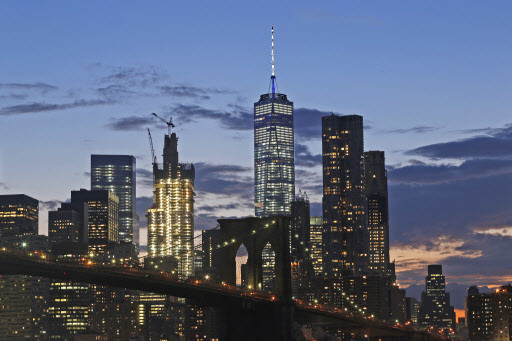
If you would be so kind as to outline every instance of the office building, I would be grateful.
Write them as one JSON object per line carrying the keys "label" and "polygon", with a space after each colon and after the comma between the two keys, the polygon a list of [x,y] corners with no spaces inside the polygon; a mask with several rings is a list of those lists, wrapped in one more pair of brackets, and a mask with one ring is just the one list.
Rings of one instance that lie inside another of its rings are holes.
{"label": "office building", "polygon": [[323,275],[322,256],[323,251],[322,244],[323,220],[321,216],[310,216],[310,251],[309,251],[313,272],[313,276],[319,278]]}
{"label": "office building", "polygon": [[128,155],[97,155],[93,154],[91,157],[91,190],[108,190],[115,194],[119,199],[119,242],[139,244],[139,234],[138,217],[136,214],[136,160],[134,156]]}
{"label": "office building", "polygon": [[455,314],[453,306],[450,306],[450,294],[445,289],[445,277],[442,273],[442,265],[428,265],[428,274],[426,277],[426,290],[422,294],[421,298],[422,298],[419,315],[419,321],[422,326],[427,329],[431,327],[438,329],[445,329],[447,330],[455,326]]}
{"label": "office building", "polygon": [[418,325],[418,319],[420,307],[420,303],[416,298],[412,297],[407,297],[406,300],[406,320],[409,321],[415,325]]}
{"label": "office building", "polygon": [[38,234],[38,209],[39,201],[24,194],[16,194],[14,195],[0,195],[0,237],[28,234]]}
{"label": "office building", "polygon": [[364,164],[363,151],[364,147],[363,130],[363,117],[358,115],[338,116],[333,114],[322,118],[322,150],[323,172],[323,269],[326,280],[326,299],[335,305],[344,304],[342,294],[349,289],[343,287],[343,276],[350,276],[354,274],[363,274],[368,268],[368,236],[366,212],[366,199],[364,195]]}
{"label": "office building", "polygon": [[62,206],[67,209],[72,208],[78,212],[83,211],[86,204],[87,206],[87,219],[88,223],[87,227],[88,251],[89,255],[93,257],[104,256],[108,244],[119,243],[119,227],[118,223],[119,211],[119,200],[117,196],[108,190],[97,190],[89,191],[85,189],[80,190],[71,192],[71,204]]}
{"label": "office building", "polygon": [[370,151],[364,153],[365,169],[365,194],[367,202],[368,231],[369,235],[369,268],[382,274],[387,274],[389,267],[389,225],[388,204],[387,173],[385,167],[385,157],[383,151]]}
{"label": "office building", "polygon": [[178,275],[187,277],[194,275],[194,257],[193,240],[194,218],[194,184],[195,172],[193,164],[179,163],[177,146],[178,138],[174,132],[170,136],[165,134],[165,139],[162,168],[155,161],[153,172],[154,176],[153,203],[152,207],[148,209],[148,261],[153,263],[162,261],[175,262]]}
{"label": "office building", "polygon": [[290,216],[290,205],[295,196],[294,153],[293,112],[293,102],[288,100],[287,95],[277,92],[276,88],[277,84],[274,69],[274,55],[273,32],[272,27],[272,73],[270,83],[271,89],[268,93],[261,95],[259,101],[254,104],[254,154],[255,184],[255,214],[259,217],[266,217],[280,215]]}

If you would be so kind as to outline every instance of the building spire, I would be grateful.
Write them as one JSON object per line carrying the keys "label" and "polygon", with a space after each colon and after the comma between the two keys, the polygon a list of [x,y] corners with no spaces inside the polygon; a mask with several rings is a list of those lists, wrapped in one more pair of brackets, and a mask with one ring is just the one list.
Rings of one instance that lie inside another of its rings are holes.
{"label": "building spire", "polygon": [[271,31],[271,39],[272,43],[271,44],[271,55],[272,57],[271,61],[272,71],[271,78],[272,86],[272,90],[273,98],[275,95],[275,75],[274,48],[274,28],[272,24]]}

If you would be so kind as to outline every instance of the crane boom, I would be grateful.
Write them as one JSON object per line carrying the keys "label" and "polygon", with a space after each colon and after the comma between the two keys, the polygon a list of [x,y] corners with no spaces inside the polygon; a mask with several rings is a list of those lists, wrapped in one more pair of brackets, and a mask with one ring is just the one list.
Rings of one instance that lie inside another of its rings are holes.
{"label": "crane boom", "polygon": [[152,160],[154,166],[155,165],[157,164],[157,161],[154,150],[152,138],[150,131],[149,127],[147,130],[148,132],[149,139],[152,156]]}
{"label": "crane boom", "polygon": [[152,115],[162,121],[167,125],[168,129],[168,134],[170,137],[171,133],[171,127],[175,127],[175,126],[172,121],[172,117],[171,116],[169,121],[167,121],[160,117],[155,113],[152,113]]}

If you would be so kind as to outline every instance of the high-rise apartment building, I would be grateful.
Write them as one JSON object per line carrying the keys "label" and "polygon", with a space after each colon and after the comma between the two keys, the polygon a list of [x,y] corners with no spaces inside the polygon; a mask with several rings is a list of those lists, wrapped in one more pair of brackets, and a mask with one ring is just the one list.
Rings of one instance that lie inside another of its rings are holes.
{"label": "high-rise apartment building", "polygon": [[16,194],[14,195],[0,195],[0,237],[38,233],[38,209],[39,201],[24,194]]}
{"label": "high-rise apartment building", "polygon": [[114,243],[119,243],[119,199],[115,194],[107,190],[95,190],[89,191],[85,189],[71,192],[71,204],[62,206],[66,209],[73,209],[78,212],[84,212],[84,207],[87,206],[87,227],[88,253],[94,257],[103,256],[108,245]]}
{"label": "high-rise apartment building", "polygon": [[328,299],[334,304],[343,304],[341,297],[344,291],[342,277],[363,273],[368,269],[368,235],[366,213],[366,199],[364,195],[364,164],[363,151],[364,147],[363,130],[363,117],[358,115],[338,116],[334,114],[322,117],[322,144],[323,180],[323,269],[328,285],[327,291]]}
{"label": "high-rise apartment building", "polygon": [[368,231],[369,235],[369,268],[382,274],[387,274],[389,269],[389,227],[388,204],[387,175],[385,167],[385,157],[383,151],[370,151],[364,153],[365,179],[365,194],[367,202]]}
{"label": "high-rise apartment building", "polygon": [[445,277],[442,273],[442,265],[428,265],[428,274],[426,277],[426,289],[422,294],[421,298],[422,298],[419,315],[419,323],[425,328],[433,327],[439,329],[448,329],[454,327],[455,323],[455,315],[453,306],[450,306],[450,294],[446,292],[445,283]]}
{"label": "high-rise apartment building", "polygon": [[136,214],[136,160],[134,156],[128,155],[91,155],[91,190],[108,190],[115,194],[119,199],[119,241],[129,243],[133,242],[138,246],[139,240],[139,234],[138,217]]}
{"label": "high-rise apartment building", "polygon": [[272,27],[272,61],[271,92],[261,95],[259,101],[254,104],[254,154],[255,184],[255,214],[259,217],[264,217],[280,215],[290,216],[290,203],[294,199],[295,191],[294,156],[293,109],[293,102],[289,101],[286,95],[276,91],[276,79],[274,71],[274,55],[273,32]]}
{"label": "high-rise apartment building", "polygon": [[163,165],[161,169],[155,162],[153,171],[154,175],[153,204],[148,211],[148,255],[150,263],[156,259],[166,259],[172,262],[176,262],[176,268],[179,275],[187,277],[194,275],[194,257],[193,240],[194,218],[194,186],[195,170],[193,164],[178,163],[177,137],[174,132],[171,135],[165,135],[165,140],[163,156]]}
{"label": "high-rise apartment building", "polygon": [[494,292],[486,293],[480,293],[478,287],[473,286],[468,289],[466,300],[466,316],[470,341],[482,341],[486,340],[499,341],[511,340],[512,316],[512,287],[510,284],[497,288]]}

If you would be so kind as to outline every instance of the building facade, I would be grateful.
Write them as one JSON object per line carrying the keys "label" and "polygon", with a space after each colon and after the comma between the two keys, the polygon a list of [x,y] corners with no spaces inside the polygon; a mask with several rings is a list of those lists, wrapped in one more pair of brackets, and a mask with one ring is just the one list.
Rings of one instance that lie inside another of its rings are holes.
{"label": "building facade", "polygon": [[91,155],[91,190],[108,190],[115,194],[119,199],[119,241],[129,243],[133,242],[138,246],[139,240],[139,234],[138,217],[136,214],[136,160],[134,156],[128,155]]}
{"label": "building facade", "polygon": [[368,236],[366,212],[366,199],[364,195],[364,160],[363,117],[358,115],[338,116],[334,114],[322,117],[322,146],[323,180],[323,269],[326,280],[326,289],[327,299],[333,304],[345,304],[341,298],[344,292],[348,290],[343,288],[343,277],[364,273],[368,268]]}
{"label": "building facade", "polygon": [[65,205],[65,209],[72,208],[79,212],[84,210],[85,205],[87,205],[87,235],[88,251],[89,255],[93,257],[104,256],[108,245],[114,243],[119,243],[119,199],[115,194],[107,190],[97,190],[89,191],[85,189],[71,192],[71,201],[70,205]]}
{"label": "building facade", "polygon": [[369,235],[369,269],[382,274],[388,274],[389,266],[389,225],[388,202],[387,175],[385,167],[385,157],[383,151],[370,151],[364,153],[365,177],[365,194],[367,202],[368,231]]}
{"label": "building facade", "polygon": [[165,134],[165,139],[163,159],[163,165],[161,169],[155,162],[153,172],[154,177],[153,198],[153,205],[148,211],[148,256],[153,263],[157,259],[176,263],[176,268],[179,275],[187,277],[194,275],[194,256],[193,241],[194,219],[194,186],[195,170],[193,164],[178,163],[177,136],[173,132],[170,136]]}
{"label": "building facade", "polygon": [[428,265],[428,274],[426,277],[426,290],[421,294],[422,301],[420,306],[419,319],[421,326],[427,329],[431,327],[438,329],[449,329],[455,327],[455,314],[453,306],[450,305],[450,294],[446,292],[445,283],[445,277],[442,273],[442,265]]}
{"label": "building facade", "polygon": [[466,300],[466,317],[470,341],[481,341],[485,340],[496,341],[501,341],[510,340],[511,336],[512,320],[512,287],[510,284],[497,288],[494,292],[486,293],[480,293],[478,287],[473,286],[468,289]]}
{"label": "building facade", "polygon": [[291,204],[290,245],[292,268],[292,295],[296,298],[304,298],[311,287],[310,282],[310,276],[313,272],[312,267],[312,263],[310,257],[310,205],[309,200],[306,194],[300,191]]}
{"label": "building facade", "polygon": [[38,234],[38,209],[39,201],[24,194],[16,194],[14,195],[0,195],[0,237],[28,234]]}

